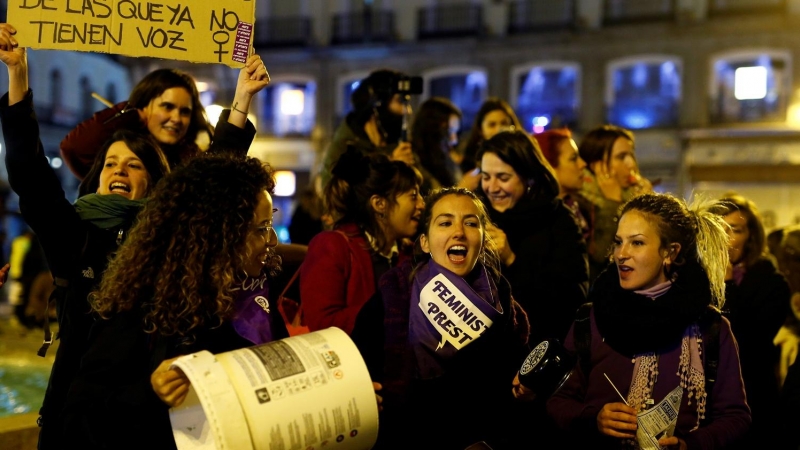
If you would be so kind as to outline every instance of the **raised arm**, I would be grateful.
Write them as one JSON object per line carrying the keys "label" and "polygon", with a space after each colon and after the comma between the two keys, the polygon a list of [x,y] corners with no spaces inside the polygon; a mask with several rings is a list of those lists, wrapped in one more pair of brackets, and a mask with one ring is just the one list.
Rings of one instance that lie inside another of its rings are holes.
{"label": "raised arm", "polygon": [[264,64],[259,55],[254,54],[248,57],[245,67],[241,69],[239,75],[230,114],[228,117],[227,122],[239,128],[245,128],[247,121],[247,115],[253,97],[270,83],[270,77]]}

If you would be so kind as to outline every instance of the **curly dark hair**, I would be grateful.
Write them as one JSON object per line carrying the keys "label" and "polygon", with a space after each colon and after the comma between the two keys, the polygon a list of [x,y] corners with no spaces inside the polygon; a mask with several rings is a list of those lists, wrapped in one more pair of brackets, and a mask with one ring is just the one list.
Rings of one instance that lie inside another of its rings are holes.
{"label": "curly dark hair", "polygon": [[212,320],[220,323],[231,316],[233,304],[232,287],[243,279],[246,243],[261,191],[273,192],[275,185],[272,168],[258,159],[225,153],[216,153],[197,156],[163,178],[156,187],[126,240],[110,263],[98,289],[90,294],[90,300],[95,311],[104,317],[139,306],[143,307],[145,332],[192,337],[194,330]]}
{"label": "curly dark hair", "polygon": [[150,134],[146,135],[125,129],[121,129],[114,132],[111,138],[106,142],[101,150],[95,157],[93,164],[79,186],[79,196],[94,193],[98,190],[101,173],[104,167],[107,153],[112,144],[121,141],[142,161],[150,178],[148,185],[150,191],[170,169],[168,161],[159,144]]}

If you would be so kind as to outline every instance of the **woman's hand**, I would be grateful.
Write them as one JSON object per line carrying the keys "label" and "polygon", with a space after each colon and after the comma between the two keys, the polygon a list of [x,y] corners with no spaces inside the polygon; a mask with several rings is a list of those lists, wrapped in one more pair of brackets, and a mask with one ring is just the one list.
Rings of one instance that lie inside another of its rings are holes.
{"label": "woman's hand", "polygon": [[514,378],[512,382],[512,394],[515,399],[526,401],[531,401],[536,398],[536,394],[530,389],[522,385],[519,380],[519,373],[517,373]]}
{"label": "woman's hand", "polygon": [[183,372],[178,368],[171,369],[170,367],[177,358],[174,358],[163,361],[151,375],[151,385],[154,391],[162,401],[171,407],[177,407],[184,401],[189,391],[190,382]]}
{"label": "woman's hand", "polygon": [[248,57],[243,68],[239,71],[233,105],[236,108],[232,111],[248,111],[252,97],[270,84],[270,77],[264,64],[259,55],[253,54]]}
{"label": "woman's hand", "polygon": [[499,228],[490,223],[486,228],[486,231],[495,244],[497,248],[501,262],[506,267],[510,266],[515,260],[515,254],[510,247],[505,233]]}
{"label": "woman's hand", "polygon": [[665,437],[658,440],[658,444],[663,448],[678,450],[687,450],[687,445],[685,441],[677,437],[674,436],[670,437]]}
{"label": "woman's hand", "polygon": [[16,30],[13,26],[7,23],[0,23],[0,60],[10,68],[25,63],[25,49],[18,46],[18,43],[14,37]]}
{"label": "woman's hand", "polygon": [[614,173],[609,171],[604,161],[597,161],[591,164],[591,168],[596,178],[598,186],[605,197],[610,200],[621,202],[622,200],[622,187],[616,179]]}
{"label": "woman's hand", "polygon": [[600,433],[613,437],[625,439],[634,439],[638,428],[636,412],[634,409],[623,403],[619,402],[609,403],[604,405],[597,417],[597,427]]}

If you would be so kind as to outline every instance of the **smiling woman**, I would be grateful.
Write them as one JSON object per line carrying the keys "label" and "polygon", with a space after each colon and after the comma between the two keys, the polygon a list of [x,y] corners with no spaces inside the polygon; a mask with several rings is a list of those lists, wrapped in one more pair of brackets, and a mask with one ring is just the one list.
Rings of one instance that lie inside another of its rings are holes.
{"label": "smiling woman", "polygon": [[585,300],[588,287],[588,276],[585,245],[581,232],[570,211],[558,197],[559,187],[552,169],[545,159],[535,140],[522,130],[500,132],[481,144],[478,154],[481,170],[482,197],[494,224],[487,227],[487,232],[496,243],[503,267],[503,274],[509,280],[515,298],[529,314],[531,323],[531,341],[537,343],[549,338],[563,339],[574,316],[574,312]]}
{"label": "smiling woman", "polygon": [[[416,265],[406,260],[388,271],[380,280],[380,290],[360,311],[352,334],[374,380],[383,384],[383,411],[376,449],[415,448],[419,438],[413,433],[408,433],[408,418],[413,417],[422,426],[436,425],[438,432],[425,437],[426,447],[441,449],[463,449],[482,440],[497,450],[523,447],[515,438],[521,428],[513,424],[523,416],[514,407],[507,389],[519,364],[527,354],[528,322],[525,313],[513,298],[507,281],[500,276],[497,252],[486,231],[490,219],[485,206],[475,194],[466,189],[446,188],[434,192],[426,199],[427,205],[422,220],[421,249],[429,255]],[[440,406],[444,404],[453,411],[469,411],[469,414],[441,414]]]}
{"label": "smiling woman", "polygon": [[[170,169],[155,134],[136,132],[136,127],[101,127],[81,149],[84,158],[80,174],[82,181],[78,199],[74,205],[69,202],[54,171],[48,162],[39,139],[39,127],[33,107],[33,93],[29,88],[26,49],[17,46],[14,27],[0,23],[0,59],[8,68],[9,93],[0,99],[0,119],[6,144],[5,159],[10,186],[18,195],[23,218],[40,240],[56,285],[55,301],[58,312],[60,342],[44,399],[41,406],[39,449],[63,448],[64,406],[66,397],[89,345],[90,329],[95,321],[88,307],[87,295],[99,280],[111,258],[125,239],[151,190]],[[163,95],[172,85],[165,87],[156,83],[140,83],[146,103],[139,112],[155,118],[163,108],[172,111],[166,127],[170,133],[185,129],[178,118],[181,107],[177,100],[161,101],[148,108],[152,99]],[[245,153],[254,134],[243,129],[245,120],[243,115],[230,118],[230,129],[223,127],[217,131],[228,134],[239,143],[230,147]],[[266,84],[249,64],[240,73],[237,92],[251,95]],[[194,89],[191,78],[178,77],[185,84],[191,82],[187,89]],[[256,56],[247,62],[259,61],[258,68],[264,67]],[[202,116],[202,110],[193,107],[192,111]],[[234,122],[237,117],[242,120],[239,128]]]}
{"label": "smiling woman", "polygon": [[149,73],[134,87],[127,101],[101,111],[78,125],[61,142],[61,153],[71,171],[81,180],[85,177],[97,151],[117,129],[128,129],[152,136],[162,148],[172,168],[199,154],[201,149],[196,142],[206,136],[211,142],[211,149],[222,148],[246,153],[255,134],[255,126],[246,119],[252,97],[270,83],[266,68],[258,55],[250,55],[245,66],[239,73],[232,108],[222,112],[215,128],[210,125],[201,102],[195,80],[190,74],[176,69],[161,68]]}

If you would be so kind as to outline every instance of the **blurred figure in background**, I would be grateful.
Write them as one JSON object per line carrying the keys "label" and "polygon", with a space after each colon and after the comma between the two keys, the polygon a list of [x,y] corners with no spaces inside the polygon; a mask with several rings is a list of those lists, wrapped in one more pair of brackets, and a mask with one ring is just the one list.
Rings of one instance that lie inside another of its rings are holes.
{"label": "blurred figure in background", "polygon": [[291,243],[307,245],[314,236],[331,225],[330,221],[324,213],[324,207],[320,192],[321,192],[320,182],[321,178],[318,174],[311,183],[304,190],[299,193],[297,203],[291,217],[288,229]]}
{"label": "blurred figure in background", "polygon": [[577,223],[583,234],[584,240],[589,241],[589,226],[587,221],[580,210],[578,202],[575,197],[582,187],[584,180],[584,171],[586,164],[580,156],[575,142],[570,131],[565,128],[550,130],[533,135],[540,147],[544,156],[553,169],[560,187],[559,197],[574,215]]}
{"label": "blurred figure in background", "polygon": [[453,186],[461,177],[460,171],[453,157],[458,140],[458,134],[461,124],[462,113],[449,99],[442,97],[432,97],[423,102],[415,114],[411,126],[411,145],[418,162],[417,166],[423,176],[423,180],[420,190],[423,196],[433,189]]}
{"label": "blurred figure in background", "polygon": [[725,276],[726,292],[725,311],[739,347],[741,366],[748,402],[752,413],[752,427],[739,446],[734,448],[750,449],[766,442],[772,442],[779,413],[778,407],[779,383],[777,372],[780,354],[780,349],[774,345],[773,341],[781,327],[790,315],[790,288],[784,276],[778,271],[774,260],[767,250],[764,225],[757,207],[752,201],[740,195],[730,194],[719,200],[719,206],[713,210],[728,224],[729,248],[729,262]]}
{"label": "blurred figure in background", "polygon": [[463,181],[461,185],[476,192],[479,187],[481,174],[478,169],[480,161],[476,158],[480,144],[484,141],[489,139],[502,130],[509,129],[524,130],[519,120],[510,105],[504,100],[498,97],[490,97],[485,100],[477,114],[464,143],[459,152],[462,159],[459,164],[463,175]]}
{"label": "blurred figure in background", "polygon": [[369,76],[361,81],[357,88],[352,92],[350,100],[353,109],[335,131],[332,140],[323,155],[322,166],[320,171],[322,186],[326,186],[331,178],[333,168],[341,156],[352,146],[363,154],[381,153],[387,155],[391,160],[402,161],[411,165],[416,164],[410,143],[401,140],[402,134],[403,118],[406,108],[399,94],[395,92],[396,81],[405,75],[400,72],[388,69],[380,69],[371,72]]}
{"label": "blurred figure in background", "polygon": [[614,125],[603,125],[590,130],[584,137],[579,146],[579,155],[587,165],[585,172],[586,179],[578,195],[581,210],[589,225],[590,237],[587,243],[590,267],[590,279],[594,280],[607,264],[614,235],[616,231],[618,210],[623,203],[640,193],[652,191],[652,184],[646,179],[640,176],[636,159],[634,135],[631,131]]}

